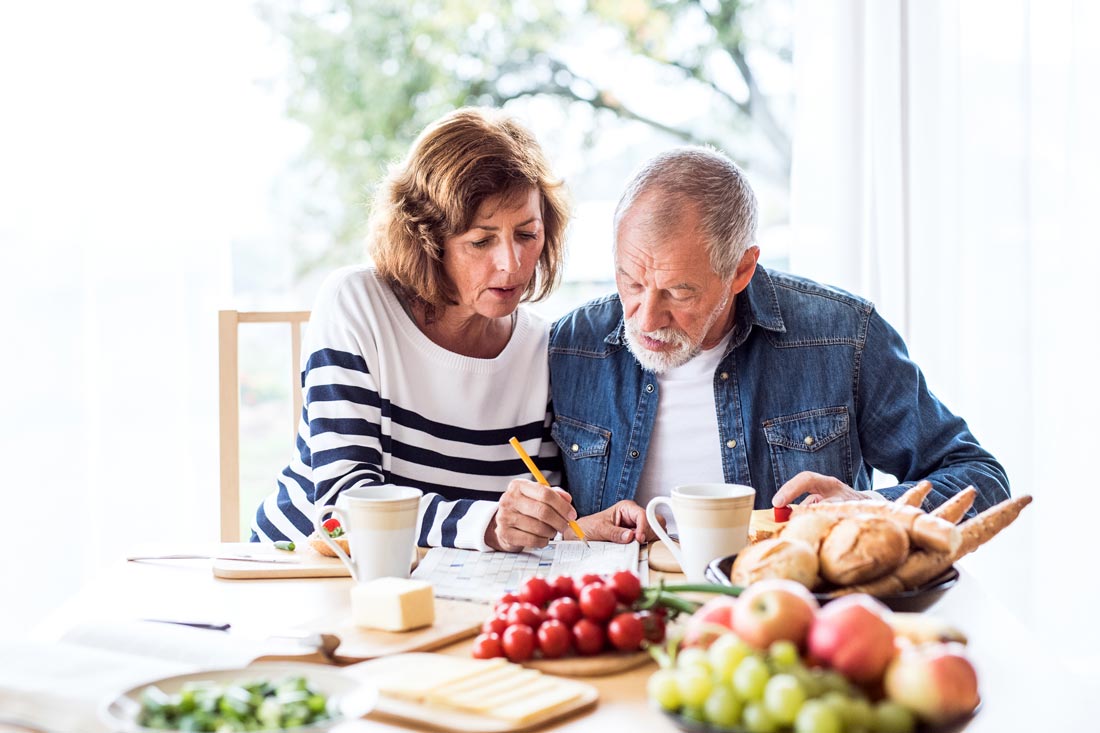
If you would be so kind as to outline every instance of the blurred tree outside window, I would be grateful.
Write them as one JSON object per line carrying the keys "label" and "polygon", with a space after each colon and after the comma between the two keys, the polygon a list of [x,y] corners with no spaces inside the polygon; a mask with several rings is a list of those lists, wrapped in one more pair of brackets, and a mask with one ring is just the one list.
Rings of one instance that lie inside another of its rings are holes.
{"label": "blurred tree outside window", "polygon": [[[531,128],[569,189],[574,206],[562,286],[548,301],[532,306],[549,320],[614,289],[610,227],[615,204],[632,171],[651,155],[678,144],[703,144],[723,150],[746,169],[760,202],[759,240],[764,265],[786,268],[791,144],[793,0],[520,0],[508,3],[460,0],[258,0],[259,14],[287,55],[286,78],[275,81],[285,91],[288,118],[302,125],[308,141],[294,172],[276,193],[288,240],[281,252],[262,242],[241,243],[234,254],[235,291],[244,299],[270,288],[275,271],[290,273],[291,287],[308,294],[331,268],[367,260],[363,244],[371,196],[389,164],[401,159],[424,126],[457,107],[475,105],[502,108]],[[284,380],[285,368],[274,363],[256,373],[243,372],[242,426],[255,457],[242,456],[245,515],[274,487],[274,474],[291,454],[282,421],[288,396],[275,386]],[[308,299],[290,307],[310,308]]]}

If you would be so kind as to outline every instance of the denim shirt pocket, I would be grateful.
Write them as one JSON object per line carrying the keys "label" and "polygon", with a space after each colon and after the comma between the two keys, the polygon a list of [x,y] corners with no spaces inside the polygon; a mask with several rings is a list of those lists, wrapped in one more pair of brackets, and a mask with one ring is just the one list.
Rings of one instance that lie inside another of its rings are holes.
{"label": "denim shirt pocket", "polygon": [[583,516],[597,511],[602,497],[607,472],[611,434],[609,430],[558,414],[554,418],[551,430],[552,436],[559,448],[568,481],[568,485],[578,511]]}
{"label": "denim shirt pocket", "polygon": [[846,406],[815,409],[765,420],[762,427],[769,445],[776,490],[800,472],[811,471],[834,477],[851,486],[853,479],[849,433],[849,416]]}

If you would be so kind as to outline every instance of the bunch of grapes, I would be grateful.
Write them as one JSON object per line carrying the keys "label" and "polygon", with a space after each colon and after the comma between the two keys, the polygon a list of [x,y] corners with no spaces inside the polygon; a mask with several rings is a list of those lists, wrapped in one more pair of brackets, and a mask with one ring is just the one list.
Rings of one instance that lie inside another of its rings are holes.
{"label": "bunch of grapes", "polygon": [[642,596],[642,587],[638,576],[628,571],[620,571],[608,576],[587,574],[577,578],[562,576],[549,579],[537,576],[526,580],[517,593],[504,594],[494,605],[492,615],[484,622],[481,634],[474,640],[473,657],[482,659],[505,656],[512,662],[524,662],[536,656],[550,659],[562,657],[573,652],[582,655],[595,655],[607,649],[630,651],[640,650],[644,642],[659,643],[665,639],[665,613],[663,609],[635,610]]}
{"label": "bunch of grapes", "polygon": [[796,645],[789,641],[776,641],[766,650],[755,649],[730,632],[717,637],[708,649],[696,647],[683,649],[667,658],[664,666],[650,677],[647,688],[650,699],[663,709],[714,729],[737,728],[753,733],[773,733],[792,730],[796,733],[842,733],[859,731],[885,733],[912,733],[916,724],[913,715],[905,708],[889,700],[873,703],[839,672],[808,667],[803,663]]}

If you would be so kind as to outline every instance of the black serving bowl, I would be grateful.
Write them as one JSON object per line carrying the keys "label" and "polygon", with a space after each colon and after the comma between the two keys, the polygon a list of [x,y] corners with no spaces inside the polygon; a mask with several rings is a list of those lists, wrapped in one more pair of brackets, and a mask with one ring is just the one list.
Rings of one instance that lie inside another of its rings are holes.
{"label": "black serving bowl", "polygon": [[[719,727],[685,717],[680,714],[661,709],[660,711],[679,729],[688,733],[747,733],[747,730],[739,726],[731,728]],[[972,712],[948,723],[941,725],[934,725],[923,723],[918,723],[915,733],[961,733],[981,710],[981,702],[978,707]],[[780,730],[789,730],[788,727]]]}
{"label": "black serving bowl", "polygon": [[[874,596],[892,610],[904,612],[922,612],[933,606],[945,593],[959,581],[959,571],[952,566],[939,576],[915,589],[890,594]],[[705,572],[707,579],[711,582],[729,586],[733,585],[730,579],[730,571],[737,554],[712,560]],[[813,594],[821,605],[842,596],[835,596],[825,592],[818,592]]]}

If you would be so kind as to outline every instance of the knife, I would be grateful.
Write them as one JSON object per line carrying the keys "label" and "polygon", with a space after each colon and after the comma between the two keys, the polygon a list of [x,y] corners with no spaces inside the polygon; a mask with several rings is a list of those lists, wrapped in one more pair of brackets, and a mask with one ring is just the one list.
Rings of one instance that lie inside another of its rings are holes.
{"label": "knife", "polygon": [[300,564],[300,561],[294,559],[265,556],[258,556],[245,554],[218,556],[214,556],[198,554],[170,554],[168,555],[132,556],[126,557],[127,561],[168,560],[199,559],[210,559],[281,564]]}

